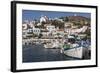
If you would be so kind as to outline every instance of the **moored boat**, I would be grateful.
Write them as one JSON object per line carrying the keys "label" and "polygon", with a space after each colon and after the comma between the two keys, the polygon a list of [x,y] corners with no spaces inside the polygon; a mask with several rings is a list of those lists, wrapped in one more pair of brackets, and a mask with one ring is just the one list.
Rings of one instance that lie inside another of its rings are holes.
{"label": "moored boat", "polygon": [[84,48],[82,46],[79,46],[71,48],[67,49],[64,49],[64,53],[65,55],[77,58],[82,58],[83,57],[83,53],[84,49],[83,51]]}
{"label": "moored boat", "polygon": [[90,58],[89,51],[91,51],[89,46],[91,45],[89,44],[87,44],[86,41],[81,41],[83,40],[76,41],[78,40],[74,38],[76,37],[70,37],[69,39],[68,37],[68,42],[64,44],[66,45],[67,43],[67,46],[69,41],[70,43],[70,47],[66,48],[63,48],[63,52],[65,55],[77,58],[81,59],[85,58],[86,59]]}

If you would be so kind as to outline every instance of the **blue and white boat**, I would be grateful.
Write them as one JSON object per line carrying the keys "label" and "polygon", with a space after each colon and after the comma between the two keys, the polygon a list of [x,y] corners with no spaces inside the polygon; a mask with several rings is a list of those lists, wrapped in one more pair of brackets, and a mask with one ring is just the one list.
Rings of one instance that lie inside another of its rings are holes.
{"label": "blue and white boat", "polygon": [[72,48],[66,49],[64,49],[64,53],[65,55],[77,58],[82,58],[83,56],[83,47],[81,46],[77,46]]}
{"label": "blue and white boat", "polygon": [[[65,48],[67,49],[63,48],[63,52],[65,55],[77,58],[82,59],[83,57],[87,59],[88,57],[89,59],[89,54],[91,46],[90,48],[90,43],[87,47],[86,44],[87,46],[86,42],[82,41],[79,42],[81,43],[77,43],[71,44],[71,47],[69,48]],[[86,45],[84,45],[85,42]]]}

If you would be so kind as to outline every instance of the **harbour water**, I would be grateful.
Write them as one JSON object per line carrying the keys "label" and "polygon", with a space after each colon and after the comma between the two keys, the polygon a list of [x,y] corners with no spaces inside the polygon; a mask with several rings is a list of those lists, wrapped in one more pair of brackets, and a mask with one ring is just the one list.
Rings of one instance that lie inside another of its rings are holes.
{"label": "harbour water", "polygon": [[54,61],[60,61],[73,60],[80,60],[80,59],[72,57],[66,56],[65,54],[61,53],[60,54],[60,49],[48,49],[44,48],[42,44],[38,44],[36,45],[23,45],[23,54],[22,52],[23,56],[23,61],[24,63],[35,62],[41,62]]}

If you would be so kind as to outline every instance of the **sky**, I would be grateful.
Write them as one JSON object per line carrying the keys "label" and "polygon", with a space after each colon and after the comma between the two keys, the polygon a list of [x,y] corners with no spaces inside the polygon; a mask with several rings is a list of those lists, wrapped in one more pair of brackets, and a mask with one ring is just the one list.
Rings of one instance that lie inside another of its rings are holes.
{"label": "sky", "polygon": [[23,22],[25,20],[31,21],[35,19],[39,20],[39,19],[41,16],[42,15],[46,16],[50,18],[55,18],[65,16],[75,16],[73,15],[81,16],[89,18],[91,17],[91,14],[89,13],[84,13],[80,12],[82,13],[78,12],[60,12],[56,11],[58,12],[54,11],[43,11],[29,10],[22,10],[22,18]]}

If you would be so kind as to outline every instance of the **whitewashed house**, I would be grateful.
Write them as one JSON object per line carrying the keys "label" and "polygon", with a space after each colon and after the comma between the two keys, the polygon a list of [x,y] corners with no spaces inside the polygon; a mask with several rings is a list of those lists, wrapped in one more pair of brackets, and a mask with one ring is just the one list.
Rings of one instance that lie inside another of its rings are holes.
{"label": "whitewashed house", "polygon": [[50,33],[48,30],[41,30],[41,34],[42,34],[44,38],[48,37]]}
{"label": "whitewashed house", "polygon": [[27,30],[23,30],[22,33],[22,38],[27,38]]}
{"label": "whitewashed house", "polygon": [[25,23],[23,24],[22,25],[22,37],[25,38],[26,38],[27,34],[27,29],[28,27],[26,23]]}
{"label": "whitewashed house", "polygon": [[56,30],[55,27],[56,26],[51,25],[47,25],[46,28],[49,32],[52,32]]}
{"label": "whitewashed house", "polygon": [[28,25],[32,28],[34,25],[33,21],[31,21]]}
{"label": "whitewashed house", "polygon": [[64,30],[62,29],[60,29],[56,31],[57,36],[59,37],[63,37],[64,35]]}
{"label": "whitewashed house", "polygon": [[70,34],[71,32],[71,28],[73,25],[73,23],[69,22],[65,22],[64,26],[64,30],[65,32]]}
{"label": "whitewashed house", "polygon": [[27,29],[27,24],[22,24],[22,29],[25,30]]}
{"label": "whitewashed house", "polygon": [[25,28],[22,32],[22,37],[25,38],[29,37],[30,35],[30,38],[33,34],[33,30],[31,29],[26,29],[25,31]]}
{"label": "whitewashed house", "polygon": [[53,19],[59,21],[61,22],[64,22],[63,19],[55,18]]}
{"label": "whitewashed house", "polygon": [[34,34],[39,35],[40,33],[40,29],[39,28],[35,28],[33,25],[33,32]]}
{"label": "whitewashed house", "polygon": [[64,34],[64,29],[59,29],[57,30],[56,28],[56,30],[52,32],[52,33],[55,38],[58,37],[63,37],[65,33]]}
{"label": "whitewashed house", "polygon": [[65,22],[64,27],[74,26],[73,25],[73,23],[69,22]]}

